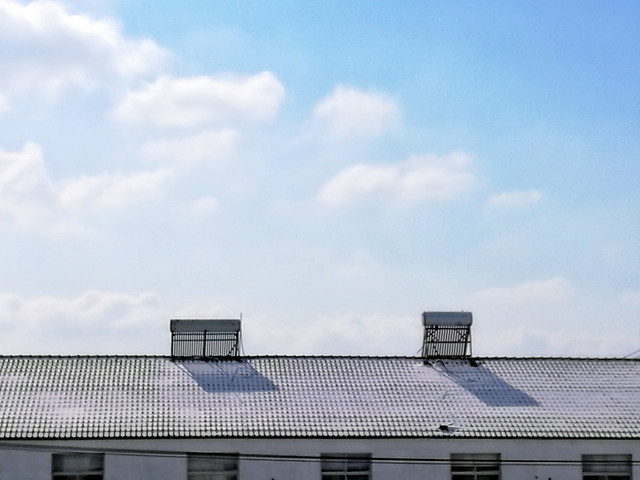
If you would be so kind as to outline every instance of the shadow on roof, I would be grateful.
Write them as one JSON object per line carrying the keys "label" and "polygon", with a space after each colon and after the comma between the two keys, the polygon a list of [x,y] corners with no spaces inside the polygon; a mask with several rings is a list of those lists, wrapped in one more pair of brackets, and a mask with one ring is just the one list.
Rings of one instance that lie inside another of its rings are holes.
{"label": "shadow on roof", "polygon": [[188,373],[191,378],[206,392],[210,393],[233,392],[256,392],[277,391],[278,387],[270,380],[258,372],[249,364],[245,362],[237,360],[226,360],[222,361],[176,361],[175,363]]}
{"label": "shadow on roof", "polygon": [[432,364],[433,368],[466,390],[487,406],[500,407],[534,407],[540,404],[528,394],[510,384],[491,371],[479,364],[461,363],[450,364],[439,361]]}

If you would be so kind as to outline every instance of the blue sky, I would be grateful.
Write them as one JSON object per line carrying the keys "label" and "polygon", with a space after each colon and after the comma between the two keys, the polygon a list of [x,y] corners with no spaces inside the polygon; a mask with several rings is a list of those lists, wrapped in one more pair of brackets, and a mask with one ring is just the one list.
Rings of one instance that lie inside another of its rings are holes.
{"label": "blue sky", "polygon": [[640,349],[640,201],[639,184],[640,122],[640,9],[635,2],[287,2],[156,2],[114,1],[23,2],[0,0],[0,246],[0,323],[5,331],[0,346],[3,353],[167,353],[169,318],[242,317],[247,354],[416,354],[421,342],[420,312],[427,310],[471,310],[474,314],[474,353],[481,355],[552,355],[625,356]]}

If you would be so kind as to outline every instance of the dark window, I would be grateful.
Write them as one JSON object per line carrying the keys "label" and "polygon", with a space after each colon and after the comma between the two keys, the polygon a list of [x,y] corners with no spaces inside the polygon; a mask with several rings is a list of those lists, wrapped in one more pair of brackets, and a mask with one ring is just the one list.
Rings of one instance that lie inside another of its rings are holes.
{"label": "dark window", "polygon": [[500,480],[500,454],[451,454],[451,476],[452,480]]}
{"label": "dark window", "polygon": [[369,454],[325,454],[321,456],[321,464],[322,480],[370,480],[370,473],[371,459]]}
{"label": "dark window", "polygon": [[65,453],[63,454],[54,454],[52,458],[52,480],[102,480],[104,471],[104,455],[93,453]]}
{"label": "dark window", "polygon": [[238,454],[188,454],[188,480],[238,480]]}
{"label": "dark window", "polygon": [[619,454],[612,454],[608,455],[582,455],[582,471],[584,480],[631,480],[632,476],[631,469],[631,455]]}

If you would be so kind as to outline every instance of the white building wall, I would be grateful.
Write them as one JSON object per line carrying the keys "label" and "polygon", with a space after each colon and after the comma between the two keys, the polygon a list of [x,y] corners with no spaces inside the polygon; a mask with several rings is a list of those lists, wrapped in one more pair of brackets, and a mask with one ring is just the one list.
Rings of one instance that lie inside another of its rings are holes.
{"label": "white building wall", "polygon": [[[586,454],[631,454],[636,462],[640,461],[640,441],[607,440],[590,441],[582,440],[507,440],[446,438],[442,439],[364,439],[342,440],[317,439],[135,440],[40,442],[23,443],[27,449],[12,450],[0,444],[0,480],[45,480],[50,478],[51,452],[78,449],[92,449],[105,452],[105,480],[186,480],[186,452],[221,453],[241,453],[239,480],[320,480],[320,463],[317,459],[324,453],[369,453],[373,457],[372,480],[425,480],[450,478],[449,459],[451,453],[500,453],[503,461],[502,480],[581,480],[581,455]],[[636,480],[640,480],[640,467],[636,465],[632,474]],[[392,458],[413,460],[409,463],[385,461]],[[290,459],[268,458],[269,455],[295,457]],[[566,463],[539,463],[561,461]]]}
{"label": "white building wall", "polygon": [[19,450],[10,450],[0,447],[0,480],[22,480],[51,479],[51,456],[49,452],[43,451]]}

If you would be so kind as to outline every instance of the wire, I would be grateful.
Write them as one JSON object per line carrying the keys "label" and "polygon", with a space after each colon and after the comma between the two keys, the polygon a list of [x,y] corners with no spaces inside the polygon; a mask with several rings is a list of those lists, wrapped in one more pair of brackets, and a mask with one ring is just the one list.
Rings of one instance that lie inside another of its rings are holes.
{"label": "wire", "polygon": [[[190,452],[178,450],[137,449],[127,448],[87,448],[72,446],[65,446],[42,444],[35,445],[6,442],[0,442],[0,449],[11,450],[43,451],[57,453],[64,452],[95,453],[147,457],[176,457],[183,458],[192,453],[200,454],[205,453],[222,456],[236,456],[240,459],[251,461],[291,462],[321,462],[323,455],[264,454],[252,453],[220,452]],[[370,456],[371,464],[436,465],[448,465],[452,463],[451,458],[423,457],[384,457]],[[502,465],[536,466],[573,465],[582,465],[582,459],[544,459],[536,458],[522,459],[504,458],[496,461]],[[622,464],[640,466],[640,460],[631,460],[627,462],[615,461],[608,462],[604,461],[599,463]],[[492,463],[486,460],[476,460],[475,463],[483,464]],[[355,457],[363,453],[353,453]]]}
{"label": "wire", "polygon": [[638,354],[640,353],[640,349],[639,349],[637,350],[636,350],[627,355],[626,355],[621,358],[627,358],[631,357],[636,354]]}

